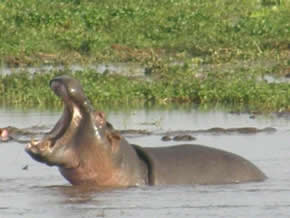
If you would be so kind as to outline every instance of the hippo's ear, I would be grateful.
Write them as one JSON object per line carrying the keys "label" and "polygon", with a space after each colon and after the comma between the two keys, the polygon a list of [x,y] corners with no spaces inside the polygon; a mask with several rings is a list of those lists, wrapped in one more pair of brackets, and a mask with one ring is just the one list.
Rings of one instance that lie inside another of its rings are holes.
{"label": "hippo's ear", "polygon": [[96,113],[95,111],[95,119],[96,123],[102,126],[106,123],[105,116],[104,112],[97,111]]}
{"label": "hippo's ear", "polygon": [[113,154],[114,153],[116,153],[119,149],[120,145],[121,137],[118,133],[114,132],[109,132],[111,133],[107,134],[107,138],[111,146]]}

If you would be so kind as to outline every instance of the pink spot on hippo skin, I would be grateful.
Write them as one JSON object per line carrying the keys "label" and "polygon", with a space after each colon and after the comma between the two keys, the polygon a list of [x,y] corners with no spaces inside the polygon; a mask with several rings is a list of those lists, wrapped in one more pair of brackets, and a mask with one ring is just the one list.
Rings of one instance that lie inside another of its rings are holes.
{"label": "pink spot on hippo skin", "polygon": [[1,136],[0,134],[1,141],[8,141],[9,139],[9,133],[7,129],[5,128],[0,130],[1,134],[0,132]]}

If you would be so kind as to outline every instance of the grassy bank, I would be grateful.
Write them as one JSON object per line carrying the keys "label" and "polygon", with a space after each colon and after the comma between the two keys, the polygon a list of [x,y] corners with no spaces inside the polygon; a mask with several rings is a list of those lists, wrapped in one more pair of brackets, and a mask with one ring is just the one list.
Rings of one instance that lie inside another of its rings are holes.
{"label": "grassy bank", "polygon": [[[81,81],[94,104],[138,105],[148,103],[168,104],[172,102],[184,103],[235,105],[252,110],[269,111],[289,110],[289,85],[285,83],[268,83],[261,79],[265,75],[289,76],[290,62],[290,2],[285,0],[246,0],[241,2],[221,0],[197,0],[193,1],[187,0],[174,1],[170,0],[155,1],[149,0],[139,1],[131,0],[123,1],[109,0],[105,1],[53,0],[12,0],[2,0],[0,4],[0,57],[2,65],[11,67],[56,64],[68,65],[119,62],[137,62],[146,69],[146,76],[141,79],[108,74],[101,75],[89,70],[74,73]],[[49,89],[48,82],[55,74],[73,74],[68,71],[45,74],[35,74],[33,78],[26,73],[0,77],[0,100],[2,104],[17,105],[58,105],[56,98]],[[182,63],[175,66],[171,63]]]}
{"label": "grassy bank", "polygon": [[121,1],[109,0],[105,1],[73,0],[44,0],[40,1],[34,0],[2,0],[0,4],[0,57],[3,63],[11,65],[31,65],[47,63],[58,63],[69,64],[78,62],[131,61],[144,62],[153,50],[156,55],[164,58],[185,59],[198,57],[200,61],[208,63],[228,62],[235,58],[244,59],[254,59],[261,56],[272,57],[277,55],[282,58],[289,53],[289,36],[290,2],[285,0],[246,0],[241,2],[235,1],[218,0],[214,1],[208,0],[185,0],[175,1],[169,0],[155,1],[149,0],[139,1],[131,0]]}
{"label": "grassy bank", "polygon": [[231,72],[220,73],[217,77],[216,73],[208,74],[206,78],[196,78],[196,75],[190,70],[186,71],[185,67],[177,67],[169,69],[164,77],[153,81],[149,78],[145,79],[136,79],[118,75],[107,75],[99,74],[93,71],[82,71],[74,73],[60,72],[52,72],[48,74],[35,74],[31,80],[29,74],[17,74],[10,76],[0,78],[1,103],[4,105],[38,106],[39,107],[60,106],[60,102],[50,89],[48,85],[48,81],[55,76],[61,74],[69,74],[79,79],[84,87],[86,93],[94,105],[102,108],[110,106],[128,106],[133,108],[151,104],[168,105],[172,103],[195,103],[204,106],[212,107],[216,105],[228,106],[230,105],[237,109],[261,112],[280,111],[289,111],[290,93],[290,86],[286,83],[269,83],[263,80],[255,80],[254,72],[243,72],[237,75]]}

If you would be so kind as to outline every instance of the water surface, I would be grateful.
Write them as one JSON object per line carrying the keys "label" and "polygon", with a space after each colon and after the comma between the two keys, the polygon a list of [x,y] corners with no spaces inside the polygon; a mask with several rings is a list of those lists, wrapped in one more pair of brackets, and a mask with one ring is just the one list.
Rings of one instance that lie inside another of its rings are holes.
{"label": "water surface", "polygon": [[[24,145],[14,142],[0,143],[0,167],[1,171],[0,182],[0,218],[28,217],[29,218],[96,217],[196,217],[288,217],[290,213],[290,161],[289,157],[290,151],[289,141],[290,137],[290,126],[289,119],[285,118],[268,117],[258,116],[253,120],[249,114],[231,114],[218,111],[206,112],[191,110],[143,110],[127,112],[109,112],[107,118],[117,129],[141,129],[150,131],[157,134],[149,135],[132,135],[127,138],[131,143],[135,143],[145,146],[165,146],[178,143],[173,141],[167,142],[162,141],[159,133],[177,130],[196,130],[217,127],[227,128],[252,127],[260,128],[273,127],[277,129],[275,133],[239,134],[195,134],[196,140],[193,142],[227,150],[243,156],[253,162],[266,173],[269,178],[265,182],[230,185],[192,186],[158,186],[110,190],[82,189],[70,186],[55,167],[50,167],[33,161],[24,151]],[[60,116],[60,112],[30,111],[26,112],[8,109],[1,109],[0,114],[1,127],[10,125],[22,128],[38,125],[52,127]]]}

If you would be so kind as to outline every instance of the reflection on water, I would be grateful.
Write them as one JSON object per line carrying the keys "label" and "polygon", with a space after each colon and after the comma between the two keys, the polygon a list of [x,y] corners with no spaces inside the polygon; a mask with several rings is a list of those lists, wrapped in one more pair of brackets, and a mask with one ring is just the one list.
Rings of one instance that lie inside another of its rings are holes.
{"label": "reflection on water", "polygon": [[42,72],[59,71],[68,70],[66,71],[73,72],[87,70],[93,70],[97,72],[95,73],[104,73],[108,72],[111,73],[124,75],[129,76],[144,76],[144,68],[139,65],[140,64],[130,63],[112,63],[108,64],[100,63],[102,64],[88,65],[90,66],[73,65],[66,66],[60,65],[56,66],[52,65],[45,65],[37,67],[23,67],[10,68],[4,66],[0,67],[0,75],[5,75],[13,73],[17,73],[26,72],[31,74],[36,73]]}
{"label": "reflection on water", "polygon": [[[14,142],[0,144],[0,166],[1,171],[0,182],[0,217],[6,218],[23,217],[54,218],[70,217],[74,218],[81,217],[126,217],[130,218],[137,217],[244,217],[287,217],[290,213],[290,190],[289,186],[290,172],[289,119],[265,117],[258,117],[254,120],[247,114],[236,115],[217,111],[205,112],[178,110],[147,110],[149,111],[109,112],[108,119],[117,129],[143,129],[154,133],[170,131],[207,129],[215,127],[229,128],[254,127],[261,129],[267,127],[274,127],[277,131],[271,134],[264,132],[257,134],[246,135],[237,133],[233,134],[198,134],[194,143],[217,147],[239,154],[252,161],[264,171],[269,178],[265,182],[230,185],[200,186],[174,186],[134,187],[126,189],[111,189],[79,188],[70,186],[60,175],[57,169],[33,161],[24,151],[24,145]],[[25,112],[2,109],[0,113],[1,127],[10,125],[22,128],[40,125],[53,126],[60,116],[60,112],[43,112],[35,111]],[[166,146],[177,142],[170,142],[161,141],[159,134],[132,136],[128,139],[131,143],[135,143],[145,146]]]}

